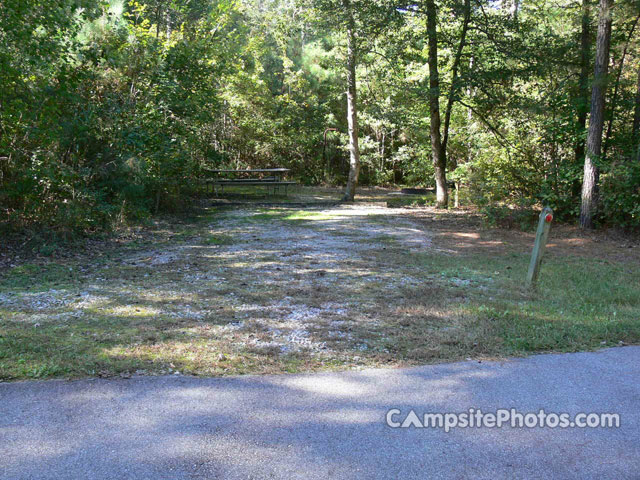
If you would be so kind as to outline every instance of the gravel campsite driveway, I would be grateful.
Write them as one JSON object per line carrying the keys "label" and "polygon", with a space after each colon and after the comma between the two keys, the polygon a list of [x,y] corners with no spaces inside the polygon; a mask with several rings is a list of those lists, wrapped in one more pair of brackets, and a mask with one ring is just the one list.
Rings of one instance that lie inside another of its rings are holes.
{"label": "gravel campsite driveway", "polygon": [[192,217],[159,220],[115,242],[92,242],[84,251],[70,256],[17,261],[0,272],[0,380],[63,377],[155,375],[159,374],[220,375],[300,372],[371,367],[396,367],[469,359],[485,360],[544,351],[575,351],[636,342],[640,335],[640,272],[630,267],[638,248],[623,248],[611,241],[593,243],[599,253],[608,248],[612,253],[601,261],[582,255],[587,239],[553,232],[538,291],[526,291],[523,286],[533,234],[486,228],[465,211],[389,208],[382,202],[309,208],[241,206],[208,206]]}
{"label": "gravel campsite driveway", "polygon": [[159,227],[157,237],[68,265],[50,264],[46,270],[20,271],[33,277],[23,285],[12,285],[0,294],[0,310],[13,326],[30,326],[32,335],[51,329],[55,334],[49,341],[66,351],[75,347],[77,355],[72,363],[67,357],[58,363],[50,359],[31,376],[50,376],[67,370],[100,375],[146,373],[196,373],[205,374],[279,371],[301,365],[316,366],[358,363],[377,356],[389,358],[390,350],[384,344],[381,327],[403,307],[399,299],[403,291],[420,288],[425,276],[409,261],[399,269],[397,263],[432,248],[428,231],[398,210],[372,205],[303,210],[287,209],[225,209],[183,228],[172,224],[168,232]]}

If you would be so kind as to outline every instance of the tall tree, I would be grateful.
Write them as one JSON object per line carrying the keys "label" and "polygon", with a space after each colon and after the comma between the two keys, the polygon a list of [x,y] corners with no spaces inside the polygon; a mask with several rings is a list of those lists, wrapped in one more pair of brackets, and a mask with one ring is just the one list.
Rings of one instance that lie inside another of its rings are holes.
{"label": "tall tree", "polygon": [[441,125],[440,104],[440,87],[438,34],[437,30],[438,20],[438,11],[434,0],[426,0],[428,52],[429,80],[429,100],[431,148],[436,182],[436,203],[439,208],[448,208],[448,192],[446,175],[447,161],[447,149],[453,106],[460,88],[459,73],[463,52],[466,45],[466,41],[471,15],[471,5],[470,0],[465,0],[462,6],[463,16],[462,27],[460,32],[457,46],[451,67],[451,81],[448,93],[443,125]]}
{"label": "tall tree", "polygon": [[438,67],[437,11],[436,5],[434,0],[426,0],[428,49],[429,83],[430,136],[431,140],[433,163],[435,172],[436,190],[436,205],[440,208],[446,208],[448,205],[448,193],[446,179],[446,152],[444,148],[441,135],[440,103],[440,83]]}
{"label": "tall tree", "polygon": [[358,181],[360,166],[359,133],[357,111],[357,95],[356,72],[357,50],[356,26],[352,6],[350,0],[342,0],[343,5],[347,19],[347,57],[346,61],[347,75],[347,114],[349,138],[350,165],[347,183],[343,199],[343,201],[353,201],[355,196],[355,192]]}
{"label": "tall tree", "polygon": [[349,171],[346,188],[343,197],[343,201],[353,201],[360,173],[360,157],[358,113],[357,69],[363,43],[369,48],[375,43],[375,39],[391,27],[394,18],[398,18],[395,0],[301,0],[303,4],[307,1],[316,11],[320,23],[335,31],[346,34],[347,48],[345,63],[346,77],[347,119],[349,143]]}
{"label": "tall tree", "polygon": [[613,130],[613,126],[616,115],[616,111],[617,103],[620,91],[621,78],[624,70],[625,62],[630,44],[639,21],[640,21],[640,14],[638,14],[632,22],[628,32],[620,60],[618,65],[618,69],[615,80],[609,113],[608,125],[604,139],[603,150],[603,157],[607,157],[608,149],[610,145],[610,141]]}
{"label": "tall tree", "polygon": [[464,0],[463,9],[463,22],[458,45],[452,67],[452,76],[450,88],[448,94],[444,122],[443,131],[442,148],[446,155],[450,129],[452,110],[457,95],[460,88],[459,81],[459,72],[461,65],[462,54],[466,45],[466,41],[471,15],[471,4],[470,0]]}
{"label": "tall tree", "polygon": [[613,0],[600,0],[599,22],[596,43],[596,56],[594,78],[592,89],[591,106],[584,168],[580,222],[581,228],[592,228],[594,215],[597,207],[598,196],[599,168],[598,164],[602,151],[602,137],[604,122],[605,99],[610,49],[612,22],[611,10],[613,5]]}
{"label": "tall tree", "polygon": [[579,94],[578,102],[577,129],[577,140],[575,146],[574,153],[576,162],[583,162],[585,154],[585,141],[582,133],[586,130],[586,124],[588,112],[589,92],[590,53],[591,47],[591,31],[590,0],[582,0],[581,16],[580,59]]}

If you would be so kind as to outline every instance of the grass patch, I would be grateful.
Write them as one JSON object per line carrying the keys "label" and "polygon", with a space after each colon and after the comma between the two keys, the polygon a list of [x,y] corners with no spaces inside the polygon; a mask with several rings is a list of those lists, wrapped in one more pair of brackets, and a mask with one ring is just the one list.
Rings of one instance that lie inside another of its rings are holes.
{"label": "grass patch", "polygon": [[340,217],[326,212],[315,211],[301,210],[296,210],[298,211],[293,211],[283,216],[283,220],[288,221],[296,222],[303,221],[323,221],[332,220]]}
{"label": "grass patch", "polygon": [[334,220],[340,217],[323,211],[305,210],[277,209],[258,209],[256,214],[243,217],[247,223],[279,221],[294,224],[303,224],[308,222]]}
{"label": "grass patch", "polygon": [[524,278],[529,259],[528,255],[513,255],[499,256],[423,256],[419,262],[426,271],[438,275],[449,284],[449,288],[464,296],[464,302],[449,301],[452,316],[472,320],[466,327],[466,334],[484,338],[486,353],[501,355],[516,355],[544,351],[573,351],[623,343],[636,343],[640,341],[640,272],[627,270],[624,265],[578,257],[560,258],[549,257],[545,261],[537,290],[532,293],[524,289]]}
{"label": "grass patch", "polygon": [[49,263],[45,264],[26,264],[13,267],[0,275],[0,292],[16,290],[42,291],[50,288],[67,286],[78,282],[79,274],[76,268],[69,265],[57,263]]}
{"label": "grass patch", "polygon": [[[326,363],[324,358],[313,358],[303,354],[280,354],[279,350],[255,347],[251,340],[257,336],[255,332],[242,332],[229,336],[220,335],[220,325],[231,323],[220,319],[209,322],[183,322],[157,318],[153,323],[140,322],[135,318],[101,318],[76,322],[72,325],[46,325],[36,328],[17,323],[0,322],[0,380],[62,377],[71,378],[90,376],[112,376],[137,374],[172,374],[217,375],[289,372],[321,368]],[[332,357],[332,365],[341,365],[345,362]]]}

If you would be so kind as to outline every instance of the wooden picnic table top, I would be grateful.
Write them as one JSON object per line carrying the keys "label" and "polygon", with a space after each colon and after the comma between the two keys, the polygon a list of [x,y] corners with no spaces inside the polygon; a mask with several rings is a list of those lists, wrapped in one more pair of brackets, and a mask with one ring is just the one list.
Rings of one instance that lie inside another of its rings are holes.
{"label": "wooden picnic table top", "polygon": [[291,169],[283,168],[274,168],[272,169],[205,169],[211,173],[282,173],[289,172]]}

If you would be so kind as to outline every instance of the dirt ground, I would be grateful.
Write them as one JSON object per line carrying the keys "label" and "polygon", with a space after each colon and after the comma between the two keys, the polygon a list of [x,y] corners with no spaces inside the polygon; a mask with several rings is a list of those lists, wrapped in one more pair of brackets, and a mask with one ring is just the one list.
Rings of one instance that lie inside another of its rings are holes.
{"label": "dirt ground", "polygon": [[[462,254],[485,253],[502,253],[506,251],[529,252],[534,244],[535,232],[525,232],[515,229],[493,228],[486,227],[480,217],[472,210],[468,209],[443,213],[430,208],[421,209],[412,209],[411,217],[425,228],[431,230],[434,244],[441,248],[449,249],[453,252]],[[640,236],[609,229],[598,231],[584,231],[577,226],[554,223],[551,229],[547,247],[548,254],[560,257],[565,255],[623,262],[634,262],[640,266]]]}

